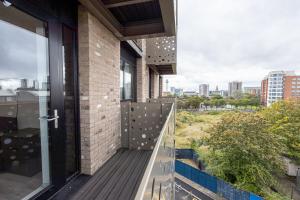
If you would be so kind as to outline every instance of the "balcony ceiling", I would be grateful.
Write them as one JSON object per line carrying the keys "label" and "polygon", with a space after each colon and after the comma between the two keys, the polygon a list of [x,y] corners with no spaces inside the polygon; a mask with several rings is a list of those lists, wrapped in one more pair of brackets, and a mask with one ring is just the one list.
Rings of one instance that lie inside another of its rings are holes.
{"label": "balcony ceiling", "polygon": [[175,26],[175,9],[174,0],[78,0],[83,5],[96,17],[109,29],[119,38],[122,40],[146,38],[164,36],[174,36],[176,27]]}
{"label": "balcony ceiling", "polygon": [[159,73],[159,74],[164,75],[176,74],[177,52],[176,53],[177,43],[176,36],[172,36],[174,37],[168,37],[150,38],[146,40],[146,63]]}

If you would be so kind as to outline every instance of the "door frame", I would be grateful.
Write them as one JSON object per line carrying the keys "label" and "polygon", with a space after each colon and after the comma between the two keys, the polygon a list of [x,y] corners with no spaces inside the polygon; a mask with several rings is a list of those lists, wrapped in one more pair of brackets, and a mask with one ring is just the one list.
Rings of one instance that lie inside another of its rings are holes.
{"label": "door frame", "polygon": [[[62,8],[62,4],[70,4],[71,0],[62,2],[55,0],[49,0],[49,4],[51,4],[51,9],[53,9],[53,13],[51,13],[40,6],[32,3],[32,1],[24,0],[8,0],[16,8],[30,15],[47,23],[48,25],[47,33],[48,37],[49,58],[50,94],[50,103],[49,107],[50,111],[49,116],[53,115],[54,108],[58,110],[59,120],[59,127],[56,129],[53,122],[48,122],[49,132],[49,162],[50,178],[51,182],[49,186],[44,189],[33,196],[32,199],[47,199],[49,198],[60,189],[69,181],[80,173],[80,130],[79,115],[80,117],[79,108],[79,92],[77,44],[77,17],[71,19],[62,17],[63,10]],[[65,121],[64,104],[63,59],[63,54],[62,50],[63,38],[63,33],[62,31],[63,25],[73,29],[75,34],[73,51],[74,75],[75,114],[74,119],[75,119],[76,163],[77,171],[72,176],[68,178],[66,172],[66,142]],[[77,2],[75,0],[76,7],[74,7],[75,16],[77,16]]]}

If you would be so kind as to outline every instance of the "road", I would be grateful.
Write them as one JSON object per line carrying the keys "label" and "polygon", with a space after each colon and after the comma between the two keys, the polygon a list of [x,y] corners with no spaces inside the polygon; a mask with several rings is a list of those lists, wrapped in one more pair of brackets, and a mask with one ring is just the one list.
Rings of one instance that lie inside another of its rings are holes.
{"label": "road", "polygon": [[175,200],[213,200],[213,199],[204,194],[182,181],[177,178],[175,178],[176,185],[175,192]]}

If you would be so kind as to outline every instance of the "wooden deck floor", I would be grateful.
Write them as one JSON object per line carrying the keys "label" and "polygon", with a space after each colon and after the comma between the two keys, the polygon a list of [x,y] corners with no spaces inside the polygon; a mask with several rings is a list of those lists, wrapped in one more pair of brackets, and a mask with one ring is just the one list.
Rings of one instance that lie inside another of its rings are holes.
{"label": "wooden deck floor", "polygon": [[87,200],[129,200],[134,199],[136,193],[148,162],[151,155],[152,151],[141,151],[133,150],[121,149],[96,172],[79,190],[69,199],[76,200],[84,199]]}

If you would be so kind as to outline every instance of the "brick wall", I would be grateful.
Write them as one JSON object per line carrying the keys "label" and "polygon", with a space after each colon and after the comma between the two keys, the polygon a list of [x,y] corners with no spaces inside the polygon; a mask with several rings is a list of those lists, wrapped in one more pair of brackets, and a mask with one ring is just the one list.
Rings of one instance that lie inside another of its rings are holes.
{"label": "brick wall", "polygon": [[293,99],[300,98],[300,76],[284,76],[284,87],[283,96],[285,100],[289,99]]}
{"label": "brick wall", "polygon": [[[140,102],[145,102],[146,99],[149,98],[149,68],[146,64],[145,56],[141,57],[143,58],[138,58],[137,61],[137,101]],[[143,51],[144,55],[146,55],[146,41],[143,39],[137,40],[138,47],[140,47]]]}
{"label": "brick wall", "polygon": [[120,59],[120,41],[109,31],[92,15],[86,11],[84,7],[80,6],[78,12],[78,32],[79,54],[79,70],[80,92],[80,114],[81,136],[81,167],[82,173],[88,174],[92,174],[108,160],[116,151],[120,146],[121,142],[120,135],[120,98],[119,81]]}
{"label": "brick wall", "polygon": [[151,97],[154,98],[158,98],[159,96],[159,74],[156,72],[155,71],[153,77],[152,75],[151,86]]}

